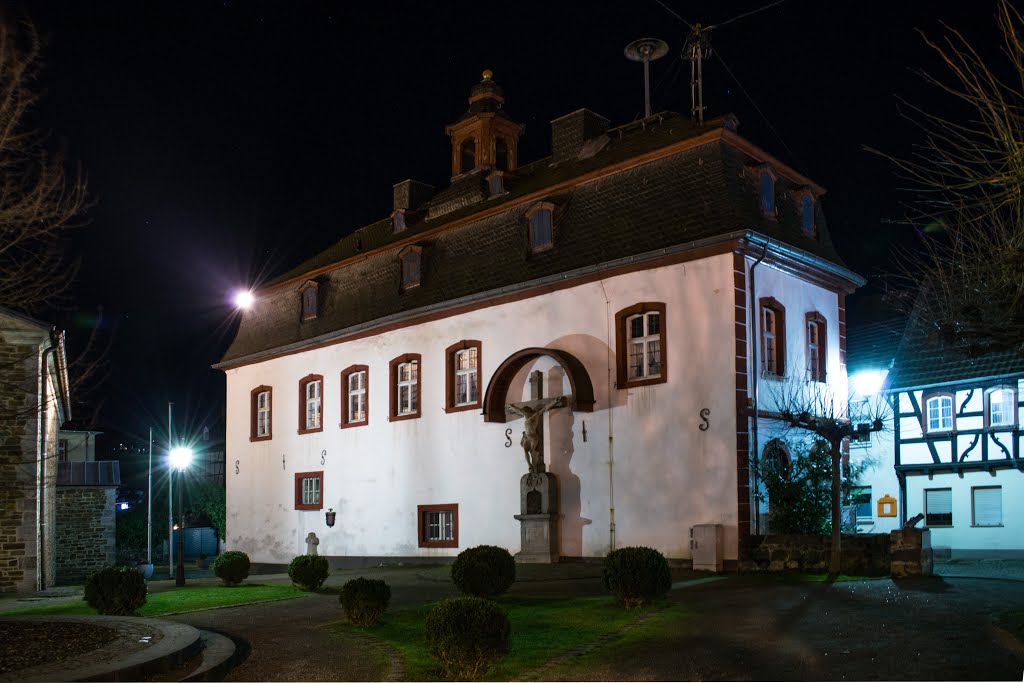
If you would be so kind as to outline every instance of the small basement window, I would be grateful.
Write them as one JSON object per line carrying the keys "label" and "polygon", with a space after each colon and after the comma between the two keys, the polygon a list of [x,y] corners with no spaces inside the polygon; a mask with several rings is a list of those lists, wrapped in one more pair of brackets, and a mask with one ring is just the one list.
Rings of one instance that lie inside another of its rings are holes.
{"label": "small basement window", "polygon": [[296,510],[323,510],[323,470],[314,472],[302,472],[294,474],[294,506]]}
{"label": "small basement window", "polygon": [[418,527],[418,547],[454,548],[458,547],[458,504],[452,503],[439,505],[417,505]]}

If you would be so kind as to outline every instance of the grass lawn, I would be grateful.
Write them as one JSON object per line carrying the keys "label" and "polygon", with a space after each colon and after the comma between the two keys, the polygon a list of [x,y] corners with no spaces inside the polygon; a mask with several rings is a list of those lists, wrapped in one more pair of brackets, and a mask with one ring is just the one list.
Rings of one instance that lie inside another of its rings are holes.
{"label": "grass lawn", "polygon": [[[253,584],[245,583],[239,586],[234,587],[220,586],[189,586],[148,594],[147,603],[137,612],[139,616],[158,616],[172,613],[297,597],[312,595],[293,586]],[[0,612],[1,616],[32,615],[92,615],[97,613],[82,600],[73,602]]]}
{"label": "grass lawn", "polygon": [[[632,639],[686,618],[686,613],[678,607],[663,603],[653,608],[626,610],[616,605],[611,597],[559,599],[515,598],[507,597],[497,601],[508,612],[512,627],[512,652],[484,680],[522,680],[526,675],[554,658],[591,645],[600,638],[609,638],[599,646],[611,659],[615,656],[613,645],[624,638]],[[370,636],[394,648],[401,654],[405,668],[404,678],[408,680],[439,680],[438,664],[430,655],[426,646],[423,626],[431,604],[385,613],[377,627],[364,630],[343,622],[333,627],[336,635],[343,637]],[[621,628],[644,621],[620,636],[614,636]]]}

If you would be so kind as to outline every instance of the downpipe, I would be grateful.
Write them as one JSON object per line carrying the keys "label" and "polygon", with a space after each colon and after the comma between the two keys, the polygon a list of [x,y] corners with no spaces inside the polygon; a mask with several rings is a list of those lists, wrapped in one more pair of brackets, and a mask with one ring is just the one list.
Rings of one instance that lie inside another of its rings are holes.
{"label": "downpipe", "polygon": [[753,489],[752,500],[754,528],[755,533],[760,533],[759,476],[758,446],[759,430],[759,360],[758,356],[759,346],[759,339],[756,326],[759,321],[757,317],[755,271],[756,267],[766,258],[770,244],[770,240],[765,242],[762,255],[752,264],[749,270],[749,279],[748,332],[747,336],[751,351],[752,365],[751,370],[752,392],[752,416],[750,426],[751,437],[749,445],[750,461],[753,465]]}

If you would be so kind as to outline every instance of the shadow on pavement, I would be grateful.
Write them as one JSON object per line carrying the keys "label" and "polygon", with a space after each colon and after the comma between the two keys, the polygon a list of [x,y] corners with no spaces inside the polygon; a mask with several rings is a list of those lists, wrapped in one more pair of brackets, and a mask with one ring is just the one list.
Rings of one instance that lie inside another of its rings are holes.
{"label": "shadow on pavement", "polygon": [[934,593],[942,593],[953,589],[941,576],[932,576],[930,577],[900,578],[893,578],[892,581],[900,590],[904,591]]}

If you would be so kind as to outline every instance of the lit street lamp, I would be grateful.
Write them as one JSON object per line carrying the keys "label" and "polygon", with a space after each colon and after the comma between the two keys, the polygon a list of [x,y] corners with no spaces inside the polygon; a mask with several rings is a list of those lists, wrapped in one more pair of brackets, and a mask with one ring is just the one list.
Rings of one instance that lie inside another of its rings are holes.
{"label": "lit street lamp", "polygon": [[184,540],[185,518],[182,497],[183,480],[182,476],[192,461],[193,454],[191,449],[186,447],[179,447],[171,450],[169,456],[171,467],[179,472],[178,484],[179,486],[178,501],[181,520],[178,531],[178,551],[175,580],[176,586],[185,586],[184,559]]}
{"label": "lit street lamp", "polygon": [[245,310],[252,307],[254,300],[254,296],[251,291],[246,290],[242,290],[235,293],[234,301],[236,308]]}

